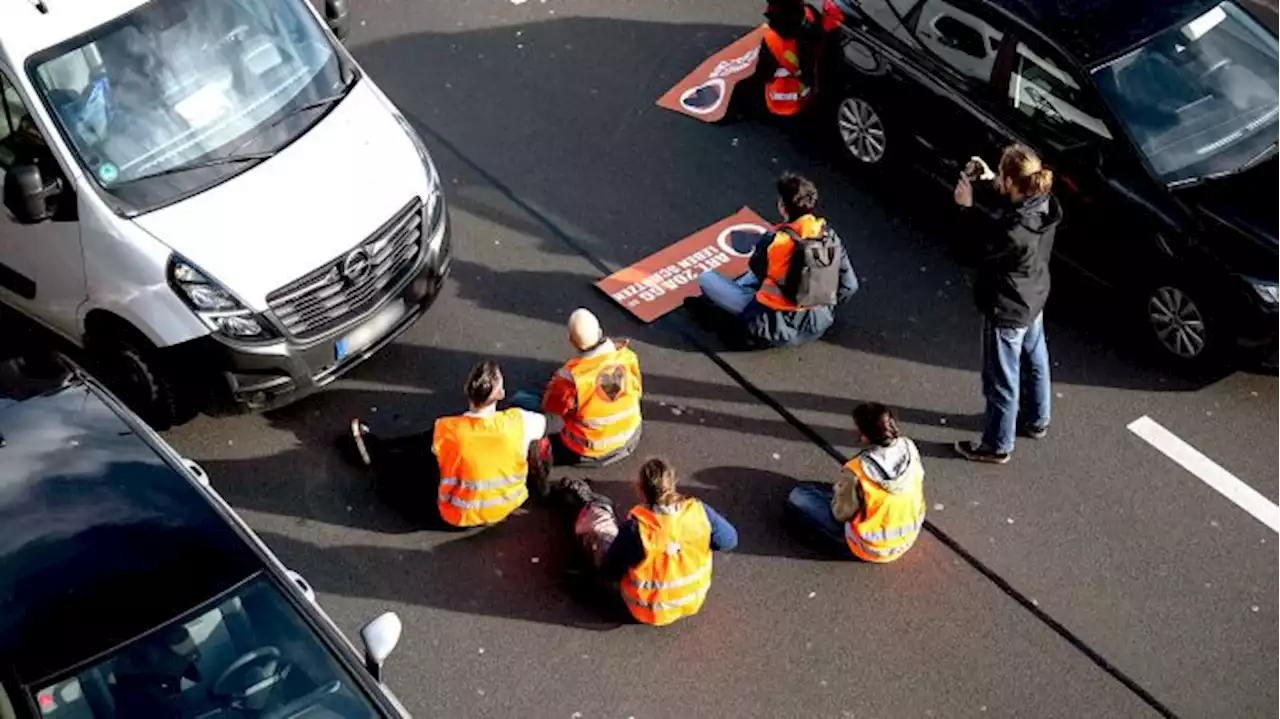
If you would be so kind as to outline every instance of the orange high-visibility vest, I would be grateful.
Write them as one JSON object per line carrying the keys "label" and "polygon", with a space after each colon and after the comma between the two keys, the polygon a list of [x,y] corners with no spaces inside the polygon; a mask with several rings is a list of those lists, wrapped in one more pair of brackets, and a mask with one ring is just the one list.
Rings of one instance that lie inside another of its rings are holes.
{"label": "orange high-visibility vest", "polygon": [[765,82],[765,100],[768,110],[775,115],[784,116],[797,115],[804,107],[811,89],[800,81],[799,50],[797,40],[784,38],[772,29],[766,29],[764,39],[766,46],[778,64],[773,77]]}
{"label": "orange high-visibility vest", "polygon": [[663,626],[697,613],[703,604],[711,582],[712,573],[711,526],[701,502],[694,499],[688,499],[674,505],[637,506],[628,515],[637,520],[645,553],[644,561],[630,570],[622,582],[623,598],[633,616],[642,623]]}
{"label": "orange high-visibility vest", "polygon": [[603,457],[622,448],[640,428],[642,384],[638,359],[626,342],[619,342],[614,351],[570,360],[557,373],[560,377],[572,381],[576,389],[576,411],[563,417],[565,426],[560,435],[562,443],[577,455],[590,458]]}
{"label": "orange high-visibility vest", "polygon": [[844,465],[858,480],[863,501],[859,511],[845,526],[846,541],[854,555],[866,561],[881,563],[893,561],[903,555],[915,543],[925,519],[926,508],[923,492],[923,467],[916,449],[912,445],[910,464],[906,476],[896,481],[906,483],[906,491],[892,495],[867,475],[863,463],[865,459],[860,455]]}
{"label": "orange high-visibility vest", "polygon": [[441,517],[452,526],[464,527],[491,524],[502,520],[526,501],[528,465],[524,419],[519,409],[508,409],[486,417],[456,416],[437,419],[434,428],[433,447],[440,470],[438,493],[438,506]]}
{"label": "orange high-visibility vest", "polygon": [[[773,310],[791,311],[803,309],[786,296],[781,288],[788,276],[795,247],[793,239],[784,231],[777,231],[767,249],[768,260],[766,277],[762,279],[761,285],[755,296],[757,302]],[[815,239],[822,236],[826,222],[811,215],[806,215],[786,225],[804,239]]]}

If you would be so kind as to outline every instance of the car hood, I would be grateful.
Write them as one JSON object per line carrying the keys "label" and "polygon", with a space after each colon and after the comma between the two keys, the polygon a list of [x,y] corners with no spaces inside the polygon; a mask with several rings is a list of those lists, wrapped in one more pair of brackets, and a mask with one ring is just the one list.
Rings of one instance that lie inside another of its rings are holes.
{"label": "car hood", "polygon": [[411,140],[366,77],[326,117],[276,155],[221,184],[181,202],[134,218],[138,225],[218,281],[257,311],[266,309],[266,294],[344,254],[383,225],[415,195],[426,199],[427,177]]}
{"label": "car hood", "polygon": [[[1248,247],[1239,250],[1275,270],[1280,264],[1280,202],[1276,201],[1275,187],[1280,187],[1280,156],[1243,173],[1206,182],[1197,186],[1180,189],[1175,193],[1199,214],[1208,228],[1224,228],[1239,236]],[[1248,274],[1254,267],[1243,266],[1239,269]]]}

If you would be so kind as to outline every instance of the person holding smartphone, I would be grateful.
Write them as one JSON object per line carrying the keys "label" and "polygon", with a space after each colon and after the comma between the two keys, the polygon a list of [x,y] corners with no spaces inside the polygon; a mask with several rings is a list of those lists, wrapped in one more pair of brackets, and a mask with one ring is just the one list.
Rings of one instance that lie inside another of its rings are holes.
{"label": "person holding smartphone", "polygon": [[[1050,423],[1050,368],[1043,324],[1043,309],[1050,293],[1050,263],[1056,232],[1064,216],[1060,204],[1052,194],[1053,175],[1033,150],[1021,145],[1005,147],[995,172],[980,158],[972,157],[954,190],[954,200],[963,212],[978,243],[975,301],[983,316],[982,343],[982,387],[986,403],[984,432],[979,440],[956,442],[955,452],[970,460],[998,464],[1009,462],[1018,431],[1033,439],[1044,438]],[[975,190],[979,195],[979,206],[975,207]]]}

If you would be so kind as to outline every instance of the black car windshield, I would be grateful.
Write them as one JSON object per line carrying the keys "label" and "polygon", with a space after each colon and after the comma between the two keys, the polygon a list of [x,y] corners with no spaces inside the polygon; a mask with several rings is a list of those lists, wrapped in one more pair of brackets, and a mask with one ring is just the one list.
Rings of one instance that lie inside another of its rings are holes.
{"label": "black car windshield", "polygon": [[[31,64],[33,78],[82,165],[103,189],[137,212],[161,206],[240,173],[307,130],[323,113],[324,99],[340,97],[349,85],[351,69],[302,0],[152,0],[133,12],[38,56]],[[247,160],[225,159],[246,154]]]}
{"label": "black car windshield", "polygon": [[382,716],[284,597],[265,576],[260,575],[209,606],[151,632],[66,678],[40,687],[33,693],[44,719],[76,718],[121,719],[152,717],[217,719],[263,718],[356,719]]}
{"label": "black car windshield", "polygon": [[1137,49],[1092,72],[1104,97],[1129,129],[1161,180],[1171,183],[1224,174],[1246,167],[1271,150],[1277,136],[1278,92],[1278,65],[1277,38],[1246,12],[1231,2],[1223,2],[1183,25],[1166,30]]}

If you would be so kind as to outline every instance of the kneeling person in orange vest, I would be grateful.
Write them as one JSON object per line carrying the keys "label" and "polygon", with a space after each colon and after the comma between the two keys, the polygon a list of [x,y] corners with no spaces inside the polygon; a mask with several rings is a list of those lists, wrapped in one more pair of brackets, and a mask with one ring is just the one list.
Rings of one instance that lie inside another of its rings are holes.
{"label": "kneeling person in orange vest", "polygon": [[719,326],[724,313],[731,315],[730,325],[743,333],[749,344],[761,347],[795,347],[820,337],[834,324],[836,307],[848,301],[858,289],[858,281],[840,238],[825,220],[814,215],[819,197],[817,189],[809,179],[786,172],[777,180],[778,208],[784,222],[762,236],[753,250],[746,273],[731,281],[715,271],[704,272],[698,280],[703,299],[692,302],[693,308],[708,302],[719,310],[720,317],[708,320]]}
{"label": "kneeling person in orange vest", "polygon": [[793,489],[787,500],[788,509],[804,528],[819,535],[823,540],[865,561],[881,563],[897,560],[915,543],[925,519],[926,506],[923,494],[924,471],[918,450],[912,441],[901,434],[891,409],[881,404],[871,403],[856,407],[853,414],[862,443],[868,447],[845,465],[844,474],[834,486],[827,483],[802,483]]}
{"label": "kneeling person in orange vest", "polygon": [[[562,417],[564,429],[551,437],[556,464],[598,467],[610,465],[631,455],[640,441],[642,425],[641,405],[642,383],[638,359],[626,340],[613,340],[606,336],[597,318],[588,310],[580,308],[571,313],[568,324],[569,341],[577,353],[553,375],[541,398],[540,409],[547,414]],[[519,392],[513,401],[516,405],[530,410],[539,409],[538,397],[526,392]]]}
{"label": "kneeling person in orange vest", "polygon": [[551,467],[551,450],[547,434],[561,429],[561,420],[518,408],[498,410],[497,405],[505,397],[504,380],[498,364],[487,359],[474,367],[464,385],[470,408],[464,414],[436,419],[430,438],[421,433],[395,438],[378,438],[359,419],[351,421],[351,450],[357,463],[376,469],[379,478],[391,484],[390,490],[410,502],[429,487],[434,489],[435,508],[444,524],[460,528],[494,524],[506,518],[528,499],[530,485],[541,494]]}
{"label": "kneeling person in orange vest", "polygon": [[641,623],[664,626],[700,611],[712,580],[712,551],[730,551],[738,544],[737,531],[727,520],[701,501],[681,496],[676,490],[676,472],[662,458],[646,460],[638,475],[637,488],[645,504],[632,508],[624,522],[618,523],[610,499],[594,492],[586,481],[579,479],[562,479],[559,492],[574,511],[574,535],[583,553],[602,581],[619,582],[622,599],[631,615]]}

